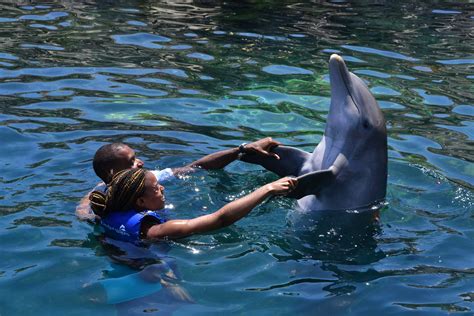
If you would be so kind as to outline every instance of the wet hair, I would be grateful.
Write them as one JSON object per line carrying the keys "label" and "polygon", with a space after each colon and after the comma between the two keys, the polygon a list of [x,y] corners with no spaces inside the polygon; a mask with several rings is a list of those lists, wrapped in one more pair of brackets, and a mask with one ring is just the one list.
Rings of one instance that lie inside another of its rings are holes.
{"label": "wet hair", "polygon": [[118,156],[119,152],[128,145],[121,143],[114,143],[110,144],[104,145],[97,150],[94,156],[93,163],[93,168],[97,176],[102,179],[105,183],[109,183],[112,179],[112,169],[116,168],[122,158]]}
{"label": "wet hair", "polygon": [[107,190],[105,193],[100,191],[94,191],[90,193],[89,198],[91,207],[95,214],[101,217],[107,216],[110,212],[125,211],[132,209],[135,205],[138,198],[142,196],[145,190],[145,180],[146,170],[142,169],[127,169],[119,172],[114,175],[111,182],[107,186]]}

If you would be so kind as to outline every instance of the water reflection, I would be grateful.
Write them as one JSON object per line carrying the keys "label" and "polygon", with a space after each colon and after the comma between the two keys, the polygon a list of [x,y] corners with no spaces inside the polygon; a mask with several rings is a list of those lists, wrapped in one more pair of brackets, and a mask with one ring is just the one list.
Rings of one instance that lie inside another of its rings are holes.
{"label": "water reflection", "polygon": [[348,264],[367,264],[375,262],[384,257],[384,253],[377,248],[376,236],[380,233],[380,228],[378,222],[375,218],[379,212],[378,208],[372,209],[352,211],[304,212],[300,210],[290,211],[288,224],[290,230],[288,244],[285,249],[291,253],[300,254],[304,258],[312,258],[324,262],[328,262]]}

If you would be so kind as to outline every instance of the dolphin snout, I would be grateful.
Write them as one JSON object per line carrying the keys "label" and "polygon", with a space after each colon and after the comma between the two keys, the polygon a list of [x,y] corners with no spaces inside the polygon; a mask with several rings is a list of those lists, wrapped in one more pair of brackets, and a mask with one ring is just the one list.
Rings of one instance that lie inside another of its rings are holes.
{"label": "dolphin snout", "polygon": [[349,70],[348,70],[342,57],[336,54],[331,54],[329,62],[329,69],[331,88],[331,92],[332,96],[336,97],[343,97],[351,94],[351,80]]}
{"label": "dolphin snout", "polygon": [[332,77],[342,77],[341,79],[345,81],[349,81],[349,72],[342,57],[336,54],[332,54],[330,57],[329,63],[329,67],[331,78],[332,80]]}
{"label": "dolphin snout", "polygon": [[334,61],[332,60],[339,62],[344,63],[344,62],[341,56],[340,56],[336,54],[332,54],[330,57],[330,61]]}

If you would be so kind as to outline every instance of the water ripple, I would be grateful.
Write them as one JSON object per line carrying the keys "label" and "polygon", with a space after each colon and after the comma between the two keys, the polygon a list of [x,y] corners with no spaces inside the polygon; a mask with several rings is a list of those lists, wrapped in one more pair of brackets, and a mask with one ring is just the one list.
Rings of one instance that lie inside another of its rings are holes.
{"label": "water ripple", "polygon": [[367,47],[358,46],[350,45],[341,45],[341,47],[351,50],[364,53],[379,55],[381,56],[390,58],[403,60],[412,62],[419,61],[419,59],[411,57],[398,53],[390,51],[383,50]]}
{"label": "water ripple", "polygon": [[28,48],[29,49],[34,48],[51,51],[60,51],[64,50],[64,48],[56,45],[35,44],[21,44],[20,46],[24,48]]}
{"label": "water ripple", "polygon": [[20,20],[25,20],[44,21],[50,21],[59,19],[63,17],[69,16],[70,15],[66,12],[52,12],[42,15],[24,15],[19,17]]}
{"label": "water ripple", "polygon": [[436,62],[441,64],[448,65],[473,65],[474,63],[474,59],[453,59],[449,60],[437,60]]}
{"label": "water ripple", "polygon": [[304,75],[312,75],[313,73],[312,71],[297,67],[284,65],[269,65],[271,66],[266,66],[262,68],[262,72],[263,71],[270,74],[277,75],[289,75],[293,74]]}
{"label": "water ripple", "polygon": [[58,28],[54,26],[41,24],[34,23],[36,24],[30,24],[30,27],[34,28],[38,28],[50,30],[57,30]]}
{"label": "water ripple", "polygon": [[154,43],[164,43],[172,41],[170,38],[158,35],[146,33],[137,33],[135,34],[112,35],[112,39],[118,44],[138,46],[148,48],[152,48],[160,49],[166,47],[159,44]]}
{"label": "water ripple", "polygon": [[439,14],[459,14],[463,13],[461,11],[449,10],[434,9],[433,11],[432,9],[432,13]]}
{"label": "water ripple", "polygon": [[201,60],[206,61],[211,61],[215,59],[216,58],[208,54],[195,52],[196,53],[191,53],[186,55],[187,57]]}
{"label": "water ripple", "polygon": [[18,21],[17,19],[11,18],[6,18],[0,17],[0,23],[9,23]]}
{"label": "water ripple", "polygon": [[416,92],[422,97],[424,101],[423,102],[424,104],[433,105],[445,106],[449,106],[453,105],[454,102],[448,97],[440,95],[433,95],[422,89],[412,89]]}

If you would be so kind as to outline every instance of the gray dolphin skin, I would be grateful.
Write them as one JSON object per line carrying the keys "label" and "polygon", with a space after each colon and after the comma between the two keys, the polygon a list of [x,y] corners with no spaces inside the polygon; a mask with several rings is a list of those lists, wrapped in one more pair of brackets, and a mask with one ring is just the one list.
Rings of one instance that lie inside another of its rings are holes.
{"label": "gray dolphin skin", "polygon": [[383,114],[375,99],[363,81],[348,70],[341,56],[334,54],[330,57],[329,66],[331,89],[331,102],[325,130],[323,137],[312,153],[285,146],[279,146],[273,149],[281,158],[280,160],[247,154],[243,156],[241,160],[258,164],[280,176],[298,176],[298,184],[296,188],[289,196],[298,199],[299,206],[306,210],[351,210],[366,207],[385,198],[387,182],[387,138],[385,122]]}

